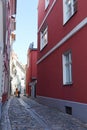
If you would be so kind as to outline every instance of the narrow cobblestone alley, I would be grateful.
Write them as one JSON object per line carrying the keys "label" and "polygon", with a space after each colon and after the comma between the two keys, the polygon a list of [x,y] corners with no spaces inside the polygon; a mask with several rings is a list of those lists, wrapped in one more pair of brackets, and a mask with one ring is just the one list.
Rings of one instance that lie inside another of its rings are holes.
{"label": "narrow cobblestone alley", "polygon": [[0,130],[87,130],[87,124],[85,124],[69,115],[63,113],[59,111],[57,110],[59,109],[50,108],[47,106],[43,106],[45,105],[40,104],[34,100],[31,99],[26,97],[16,98],[18,97],[11,97],[8,102],[3,105],[1,123]]}

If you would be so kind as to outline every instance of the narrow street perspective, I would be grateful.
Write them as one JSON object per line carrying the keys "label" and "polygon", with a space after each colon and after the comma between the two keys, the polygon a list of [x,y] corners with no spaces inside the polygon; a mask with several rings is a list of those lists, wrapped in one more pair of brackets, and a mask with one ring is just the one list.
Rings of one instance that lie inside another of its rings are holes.
{"label": "narrow street perspective", "polygon": [[38,99],[34,100],[30,98],[28,98],[24,96],[20,97],[22,98],[12,97],[10,98],[8,102],[3,105],[3,109],[2,113],[0,130],[87,130],[87,124],[85,124],[78,120],[72,117],[71,115],[65,114],[61,112],[57,109],[48,107],[38,103]]}
{"label": "narrow street perspective", "polygon": [[87,0],[81,1],[83,0],[0,0],[0,130],[87,130],[87,11]]}

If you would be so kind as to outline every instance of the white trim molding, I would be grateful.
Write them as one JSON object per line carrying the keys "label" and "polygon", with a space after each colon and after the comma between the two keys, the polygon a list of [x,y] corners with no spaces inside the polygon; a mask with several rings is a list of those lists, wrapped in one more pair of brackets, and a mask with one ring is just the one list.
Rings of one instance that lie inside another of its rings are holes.
{"label": "white trim molding", "polygon": [[73,28],[75,29],[73,29],[61,40],[51,49],[41,58],[37,61],[37,65],[38,64],[41,62],[48,56],[52,53],[58,48],[62,45],[70,38],[74,35],[81,29],[86,25],[87,25],[87,17],[81,21],[76,27]]}
{"label": "white trim molding", "polygon": [[41,24],[39,28],[38,27],[38,32],[39,32],[46,19],[50,13],[54,6],[57,0],[54,0],[52,4],[52,5],[48,11]]}

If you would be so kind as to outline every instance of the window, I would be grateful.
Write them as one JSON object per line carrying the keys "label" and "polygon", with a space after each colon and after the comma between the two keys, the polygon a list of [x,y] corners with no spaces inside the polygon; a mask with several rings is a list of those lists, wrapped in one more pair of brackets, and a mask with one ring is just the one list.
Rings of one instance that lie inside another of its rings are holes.
{"label": "window", "polygon": [[48,42],[48,27],[46,27],[42,32],[41,30],[40,38],[41,36],[40,49],[41,50],[45,47]]}
{"label": "window", "polygon": [[71,51],[67,52],[63,55],[63,83],[64,85],[71,84],[72,84],[72,62],[71,55]]}
{"label": "window", "polygon": [[45,9],[48,7],[49,3],[50,0],[45,0]]}
{"label": "window", "polygon": [[63,24],[65,24],[77,10],[77,0],[63,0]]}
{"label": "window", "polygon": [[27,55],[27,69],[29,66],[29,57]]}
{"label": "window", "polygon": [[66,106],[65,105],[65,109],[66,113],[72,115],[72,107]]}

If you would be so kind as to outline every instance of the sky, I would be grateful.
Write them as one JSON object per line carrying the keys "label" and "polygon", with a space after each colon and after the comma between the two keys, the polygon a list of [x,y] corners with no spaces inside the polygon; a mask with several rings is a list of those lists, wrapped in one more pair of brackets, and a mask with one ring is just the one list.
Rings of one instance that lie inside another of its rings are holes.
{"label": "sky", "polygon": [[23,63],[24,64],[28,63],[27,62],[27,53],[29,46],[30,43],[34,42],[34,46],[36,49],[37,45],[37,10],[38,0],[17,0],[17,7],[16,22],[16,32],[15,30],[16,36],[16,40],[13,44],[13,50],[17,53],[19,61]]}

